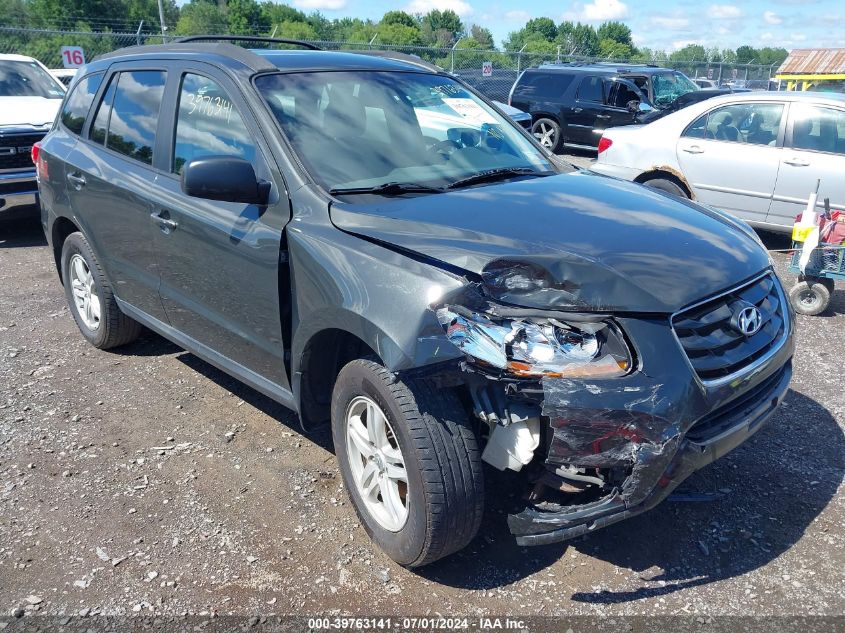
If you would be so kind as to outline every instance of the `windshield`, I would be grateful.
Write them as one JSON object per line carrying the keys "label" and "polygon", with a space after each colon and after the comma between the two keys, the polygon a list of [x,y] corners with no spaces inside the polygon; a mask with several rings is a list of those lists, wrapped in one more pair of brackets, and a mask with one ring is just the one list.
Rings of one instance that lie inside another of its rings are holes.
{"label": "windshield", "polygon": [[0,97],[25,96],[33,96],[51,99],[61,99],[65,94],[60,85],[36,62],[24,61],[5,61],[0,61]]}
{"label": "windshield", "polygon": [[654,105],[659,106],[665,106],[670,104],[679,97],[693,91],[699,90],[699,87],[683,74],[679,72],[674,72],[670,73],[661,73],[653,76],[653,80]]}
{"label": "windshield", "polygon": [[409,191],[408,185],[443,188],[474,175],[511,170],[520,171],[512,177],[551,172],[553,167],[549,160],[505,118],[455,81],[445,76],[403,72],[361,72],[339,71],[267,75],[256,78],[256,84],[312,177],[327,190],[361,189],[391,184],[390,192]]}

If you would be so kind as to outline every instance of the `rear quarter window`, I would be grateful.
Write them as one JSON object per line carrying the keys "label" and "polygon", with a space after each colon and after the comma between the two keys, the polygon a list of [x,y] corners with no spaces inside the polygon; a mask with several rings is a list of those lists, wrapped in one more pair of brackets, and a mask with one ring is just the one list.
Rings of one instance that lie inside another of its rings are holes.
{"label": "rear quarter window", "polygon": [[525,72],[519,81],[514,92],[525,98],[546,99],[561,99],[571,84],[573,79],[573,75],[569,73],[557,72]]}
{"label": "rear quarter window", "polygon": [[81,134],[87,116],[103,78],[103,73],[95,73],[82,78],[74,87],[66,99],[61,112],[61,122],[69,131],[77,135]]}

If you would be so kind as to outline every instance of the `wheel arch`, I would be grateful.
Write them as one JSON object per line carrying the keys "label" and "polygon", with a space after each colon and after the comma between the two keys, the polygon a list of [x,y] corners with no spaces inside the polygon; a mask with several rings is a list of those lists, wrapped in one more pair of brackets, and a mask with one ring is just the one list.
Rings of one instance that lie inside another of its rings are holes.
{"label": "wheel arch", "polygon": [[53,223],[51,229],[51,242],[56,269],[60,279],[62,279],[61,270],[61,263],[62,249],[65,241],[69,235],[75,232],[79,232],[80,228],[70,219],[64,216],[59,216]]}
{"label": "wheel arch", "polygon": [[659,166],[644,172],[637,176],[634,180],[635,183],[643,184],[650,180],[661,178],[672,181],[683,189],[691,200],[695,200],[695,195],[685,177],[679,171],[667,166]]}

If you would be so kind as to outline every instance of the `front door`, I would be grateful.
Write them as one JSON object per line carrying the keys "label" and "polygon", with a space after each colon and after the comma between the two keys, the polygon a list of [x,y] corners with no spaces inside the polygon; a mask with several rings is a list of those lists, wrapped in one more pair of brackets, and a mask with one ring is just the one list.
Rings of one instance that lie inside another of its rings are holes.
{"label": "front door", "polygon": [[[253,131],[257,128],[236,87],[224,76],[218,76],[203,66],[194,71],[187,69],[173,86],[177,92],[175,110],[170,112],[172,136],[169,143],[169,160],[162,165],[169,173],[158,174],[155,190],[160,193],[154,201],[156,219],[150,224],[155,227],[161,268],[161,298],[172,326],[198,343],[285,389],[289,388],[285,371],[280,302],[279,283],[280,246],[282,230],[289,217],[288,197],[271,173],[266,157],[270,155]],[[235,156],[251,161],[259,178],[274,183],[268,206],[207,200],[184,195],[180,185],[180,174],[185,164],[196,158],[213,155]]]}
{"label": "front door", "polygon": [[791,103],[789,117],[790,121],[773,199],[767,222],[783,226],[792,226],[796,215],[805,209],[810,193],[815,191],[817,181],[820,181],[818,203],[820,208],[825,198],[829,198],[833,209],[845,209],[845,109],[801,103]]}
{"label": "front door", "polygon": [[160,273],[154,247],[155,228],[149,220],[153,209],[150,184],[156,176],[152,164],[156,138],[156,128],[167,77],[165,70],[126,70],[112,75],[100,101],[87,138],[76,143],[66,160],[65,174],[69,201],[107,276],[117,297],[155,318],[166,322],[166,316],[159,297]]}
{"label": "front door", "polygon": [[717,207],[748,221],[765,223],[777,178],[781,152],[779,141],[782,136],[784,103],[739,103],[718,107],[696,119],[684,132],[677,144],[677,160],[698,201]]}

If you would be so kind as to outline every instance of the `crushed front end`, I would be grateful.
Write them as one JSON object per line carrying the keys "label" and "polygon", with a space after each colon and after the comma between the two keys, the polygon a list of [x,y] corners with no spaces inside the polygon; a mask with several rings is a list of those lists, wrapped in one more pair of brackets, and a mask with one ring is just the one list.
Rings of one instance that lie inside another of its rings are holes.
{"label": "crushed front end", "polygon": [[[785,397],[792,373],[792,318],[779,281],[771,270],[672,315],[524,308],[501,302],[490,279],[434,307],[448,339],[467,355],[461,366],[470,404],[486,438],[483,459],[495,467],[523,472],[531,482],[525,509],[508,517],[509,527],[520,545],[544,544],[569,539],[644,512],[663,500],[690,474],[735,448],[760,428]],[[525,288],[535,276],[514,273],[509,267],[510,287],[523,283],[520,292],[548,294],[548,288]],[[753,332],[737,324],[737,314],[750,308],[759,319]]]}

